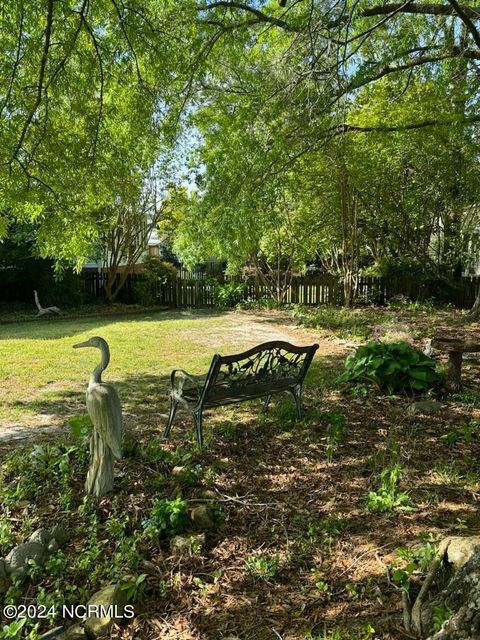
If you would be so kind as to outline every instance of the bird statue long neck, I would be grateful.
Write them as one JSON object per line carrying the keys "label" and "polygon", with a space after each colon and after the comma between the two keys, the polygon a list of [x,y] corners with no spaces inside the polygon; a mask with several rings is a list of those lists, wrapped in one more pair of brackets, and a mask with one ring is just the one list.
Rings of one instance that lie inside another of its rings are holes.
{"label": "bird statue long neck", "polygon": [[98,348],[101,350],[101,361],[94,370],[90,378],[89,383],[89,387],[102,382],[101,377],[102,372],[105,370],[109,363],[110,357],[109,349],[107,344],[102,342]]}
{"label": "bird statue long neck", "polygon": [[34,292],[34,296],[36,305],[40,312],[43,308],[41,305],[39,300],[38,293],[35,289]]}

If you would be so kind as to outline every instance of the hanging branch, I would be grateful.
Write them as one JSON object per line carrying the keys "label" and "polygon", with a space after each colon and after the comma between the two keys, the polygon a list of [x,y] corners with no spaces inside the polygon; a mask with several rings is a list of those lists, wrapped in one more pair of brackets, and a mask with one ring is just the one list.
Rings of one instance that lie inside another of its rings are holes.
{"label": "hanging branch", "polygon": [[22,1],[20,11],[20,17],[18,35],[15,58],[11,76],[6,94],[4,100],[0,109],[0,118],[2,117],[4,109],[8,105],[11,95],[13,88],[13,86],[17,73],[21,57],[21,48],[23,35],[24,21],[25,16],[24,11],[23,3]]}
{"label": "hanging branch", "polygon": [[46,91],[56,78],[60,72],[64,70],[65,66],[73,51],[79,35],[85,22],[85,18],[88,12],[89,4],[89,0],[84,0],[80,10],[73,10],[73,13],[79,15],[79,21],[66,52],[60,61],[48,80],[45,84],[45,89]]}
{"label": "hanging branch", "polygon": [[473,19],[477,19],[480,18],[480,9],[473,15],[469,14],[468,7],[461,7],[456,0],[448,0],[449,3],[463,23],[468,31],[472,36],[476,44],[480,48],[480,34],[473,22]]}
{"label": "hanging branch", "polygon": [[44,81],[46,68],[49,54],[53,24],[54,0],[48,0],[46,22],[44,46],[40,64],[39,77],[38,77],[36,98],[33,106],[25,122],[11,158],[10,164],[17,159],[32,121],[42,101],[44,86]]}
{"label": "hanging branch", "polygon": [[97,118],[93,140],[88,150],[88,155],[93,148],[92,156],[95,158],[100,126],[103,118],[104,98],[104,93],[105,77],[103,65],[103,61],[98,42],[93,29],[84,16],[83,22],[93,44],[98,63],[100,76],[100,87],[99,106]]}
{"label": "hanging branch", "polygon": [[111,0],[116,12],[119,19],[119,24],[128,46],[132,54],[134,61],[137,76],[139,83],[143,83],[143,78],[139,68],[138,59],[136,53],[124,24],[124,19],[118,6],[115,0]]}

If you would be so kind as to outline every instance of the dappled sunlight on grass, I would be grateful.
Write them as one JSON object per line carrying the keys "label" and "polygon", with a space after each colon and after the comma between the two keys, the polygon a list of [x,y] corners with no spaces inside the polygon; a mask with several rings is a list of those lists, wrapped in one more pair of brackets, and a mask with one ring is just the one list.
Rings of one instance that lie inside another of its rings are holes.
{"label": "dappled sunlight on grass", "polygon": [[175,368],[183,368],[194,374],[201,374],[207,371],[214,353],[232,353],[242,351],[260,342],[281,337],[294,342],[301,336],[290,336],[287,329],[280,330],[276,321],[270,327],[264,318],[257,324],[255,316],[248,314],[185,312],[171,313],[164,312],[142,317],[74,319],[0,326],[0,375],[2,382],[0,393],[0,423],[27,423],[36,414],[71,413],[80,410],[86,383],[99,358],[98,350],[88,349],[77,352],[72,349],[73,345],[99,334],[109,342],[111,353],[111,361],[103,380],[117,384],[125,409],[136,414],[155,404],[165,407],[170,372]]}

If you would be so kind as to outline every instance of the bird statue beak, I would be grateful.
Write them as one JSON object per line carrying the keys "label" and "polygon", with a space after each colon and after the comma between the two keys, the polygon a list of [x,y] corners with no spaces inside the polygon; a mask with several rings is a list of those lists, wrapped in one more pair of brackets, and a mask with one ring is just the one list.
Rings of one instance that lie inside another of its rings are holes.
{"label": "bird statue beak", "polygon": [[88,341],[84,342],[78,343],[74,345],[73,344],[73,348],[79,348],[86,347],[90,346]]}

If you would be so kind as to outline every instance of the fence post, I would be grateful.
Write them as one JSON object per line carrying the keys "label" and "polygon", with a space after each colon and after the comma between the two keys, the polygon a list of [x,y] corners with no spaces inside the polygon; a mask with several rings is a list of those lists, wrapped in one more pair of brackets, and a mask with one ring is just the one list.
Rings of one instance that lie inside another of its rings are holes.
{"label": "fence post", "polygon": [[194,300],[192,300],[192,306],[196,308],[200,308],[201,306],[200,293],[200,280],[196,278],[194,285],[195,285],[194,290]]}
{"label": "fence post", "polygon": [[291,280],[291,303],[294,304],[298,304],[299,299],[298,292],[298,282],[296,276],[293,276]]}
{"label": "fence post", "polygon": [[178,294],[179,278],[177,277],[176,276],[172,290],[172,298],[173,306],[177,309],[179,305],[178,302],[179,297]]}

